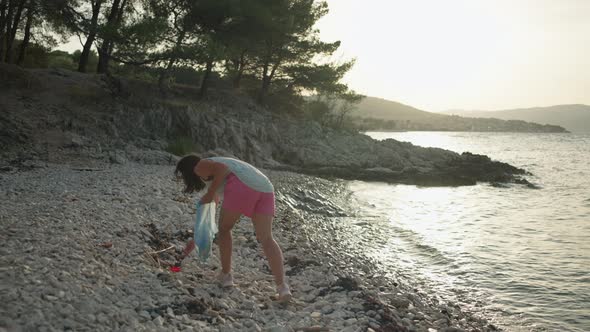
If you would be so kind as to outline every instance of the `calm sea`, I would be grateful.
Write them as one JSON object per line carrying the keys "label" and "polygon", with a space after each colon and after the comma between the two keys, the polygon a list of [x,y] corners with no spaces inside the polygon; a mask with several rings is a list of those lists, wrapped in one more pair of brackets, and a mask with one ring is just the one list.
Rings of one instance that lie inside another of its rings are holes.
{"label": "calm sea", "polygon": [[421,146],[442,148],[461,153],[467,151],[480,154],[524,168],[534,174],[527,179],[542,188],[537,190],[518,185],[499,188],[486,184],[464,187],[423,188],[414,186],[359,182],[351,182],[350,186],[361,203],[361,215],[380,236],[367,244],[367,254],[377,258],[387,269],[412,276],[419,287],[432,290],[446,300],[456,302],[491,319],[494,323],[509,331],[590,331],[590,134],[547,134],[436,132],[402,132],[388,133],[372,132],[367,134],[376,139],[391,138]]}

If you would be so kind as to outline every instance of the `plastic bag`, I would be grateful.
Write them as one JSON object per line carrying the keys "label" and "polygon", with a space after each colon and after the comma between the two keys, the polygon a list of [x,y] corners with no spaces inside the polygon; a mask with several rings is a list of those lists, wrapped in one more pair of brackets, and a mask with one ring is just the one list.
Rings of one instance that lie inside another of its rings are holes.
{"label": "plastic bag", "polygon": [[216,208],[216,204],[212,202],[211,203],[203,204],[199,201],[196,205],[196,219],[194,229],[194,239],[198,256],[203,263],[208,260],[212,250],[212,243],[217,231],[217,224],[215,218]]}

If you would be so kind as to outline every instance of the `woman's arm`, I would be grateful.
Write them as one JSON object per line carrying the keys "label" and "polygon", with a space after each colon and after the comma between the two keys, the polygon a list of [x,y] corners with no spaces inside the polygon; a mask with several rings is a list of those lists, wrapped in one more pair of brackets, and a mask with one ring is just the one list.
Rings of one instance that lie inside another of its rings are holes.
{"label": "woman's arm", "polygon": [[202,197],[200,201],[204,204],[209,203],[214,200],[216,192],[223,182],[225,178],[229,173],[229,168],[225,164],[205,159],[202,159],[195,167],[195,173],[202,178],[208,178],[212,177],[212,182],[209,188],[207,193]]}

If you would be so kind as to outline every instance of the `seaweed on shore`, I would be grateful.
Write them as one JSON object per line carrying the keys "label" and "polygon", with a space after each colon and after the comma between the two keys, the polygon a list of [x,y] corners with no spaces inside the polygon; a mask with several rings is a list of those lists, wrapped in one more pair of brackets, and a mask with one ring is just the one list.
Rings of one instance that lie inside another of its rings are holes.
{"label": "seaweed on shore", "polygon": [[145,255],[154,265],[161,267],[166,267],[175,265],[179,260],[181,253],[171,242],[176,241],[184,242],[192,237],[192,231],[179,231],[173,234],[170,234],[162,231],[153,223],[143,225],[147,228],[148,244],[154,251],[150,252],[146,250]]}
{"label": "seaweed on shore", "polygon": [[365,302],[363,306],[365,310],[372,310],[378,312],[382,312],[381,317],[379,320],[381,327],[375,331],[379,332],[405,332],[409,331],[407,327],[403,326],[401,322],[401,318],[386,304],[377,298],[370,295],[366,295]]}

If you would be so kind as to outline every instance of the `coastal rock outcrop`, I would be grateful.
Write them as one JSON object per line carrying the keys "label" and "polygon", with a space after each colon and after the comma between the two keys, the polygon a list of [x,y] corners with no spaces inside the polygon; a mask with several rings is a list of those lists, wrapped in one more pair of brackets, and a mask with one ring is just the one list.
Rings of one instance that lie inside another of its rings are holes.
{"label": "coastal rock outcrop", "polygon": [[190,144],[190,150],[200,153],[211,151],[223,151],[259,166],[329,177],[426,185],[472,185],[479,181],[499,183],[504,182],[527,182],[517,176],[524,174],[524,170],[481,156],[465,153],[461,155],[453,152],[435,148],[424,148],[391,139],[377,141],[363,134],[324,127],[312,121],[267,110],[254,104],[249,98],[221,91],[204,101],[180,99],[161,99],[152,85],[135,83],[118,84],[114,90],[112,81],[103,76],[92,76],[60,70],[46,70],[28,71],[2,65],[0,71],[9,71],[11,81],[34,76],[37,88],[31,89],[21,84],[11,85],[1,92],[2,122],[0,141],[5,151],[11,153],[6,159],[15,159],[19,151],[30,151],[31,158],[59,159],[61,155],[78,156],[123,163],[127,160],[156,164],[173,163],[176,159],[163,152],[171,143],[182,140]]}

